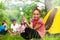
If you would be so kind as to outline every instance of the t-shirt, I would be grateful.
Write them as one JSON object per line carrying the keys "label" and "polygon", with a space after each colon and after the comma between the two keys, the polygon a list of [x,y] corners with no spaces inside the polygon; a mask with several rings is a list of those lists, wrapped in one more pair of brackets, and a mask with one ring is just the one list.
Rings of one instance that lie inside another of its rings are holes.
{"label": "t-shirt", "polygon": [[12,28],[13,32],[16,32],[18,27],[19,27],[18,24],[13,25],[12,23],[11,25],[11,30]]}
{"label": "t-shirt", "polygon": [[3,26],[0,26],[0,32],[4,31],[5,30],[5,26],[1,25]]}
{"label": "t-shirt", "polygon": [[26,26],[25,28],[25,25],[20,25],[20,30],[25,30]]}
{"label": "t-shirt", "polygon": [[41,38],[43,38],[45,34],[45,29],[43,21],[40,19],[39,18],[36,22],[33,18],[31,21],[33,26],[33,28],[37,25],[35,24],[40,24],[41,25],[40,28],[39,28],[36,30],[39,34]]}

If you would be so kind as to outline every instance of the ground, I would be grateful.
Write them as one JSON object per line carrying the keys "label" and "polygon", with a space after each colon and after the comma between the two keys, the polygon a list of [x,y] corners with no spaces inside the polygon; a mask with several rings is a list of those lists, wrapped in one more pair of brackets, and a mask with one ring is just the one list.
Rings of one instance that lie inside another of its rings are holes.
{"label": "ground", "polygon": [[[0,35],[0,40],[24,40],[19,34],[15,36],[11,36],[8,32],[6,35]],[[60,35],[50,35],[46,34],[44,38],[40,40],[60,40]]]}

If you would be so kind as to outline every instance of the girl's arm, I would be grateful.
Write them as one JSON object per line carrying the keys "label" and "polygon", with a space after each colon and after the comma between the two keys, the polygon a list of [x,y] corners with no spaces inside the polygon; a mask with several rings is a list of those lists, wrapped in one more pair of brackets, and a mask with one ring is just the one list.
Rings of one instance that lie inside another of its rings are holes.
{"label": "girl's arm", "polygon": [[28,23],[26,19],[25,20],[26,25],[27,24],[29,28],[33,29],[33,27],[31,22],[30,20],[30,24]]}
{"label": "girl's arm", "polygon": [[7,24],[3,24],[6,26],[5,31],[9,29],[8,28]]}
{"label": "girl's arm", "polygon": [[34,29],[36,30],[40,28],[41,24],[36,24],[35,28]]}

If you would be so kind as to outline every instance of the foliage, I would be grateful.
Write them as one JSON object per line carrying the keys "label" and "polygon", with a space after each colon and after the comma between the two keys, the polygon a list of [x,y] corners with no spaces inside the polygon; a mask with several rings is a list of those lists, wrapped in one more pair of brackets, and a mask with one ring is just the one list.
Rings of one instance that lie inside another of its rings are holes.
{"label": "foliage", "polygon": [[0,9],[4,9],[4,5],[1,1],[0,5]]}
{"label": "foliage", "polygon": [[36,6],[36,4],[31,4],[30,6],[26,6],[23,11],[24,13],[24,17],[27,18],[28,23],[29,22],[32,16],[32,11]]}
{"label": "foliage", "polygon": [[60,6],[60,0],[52,0],[52,7],[59,6]]}

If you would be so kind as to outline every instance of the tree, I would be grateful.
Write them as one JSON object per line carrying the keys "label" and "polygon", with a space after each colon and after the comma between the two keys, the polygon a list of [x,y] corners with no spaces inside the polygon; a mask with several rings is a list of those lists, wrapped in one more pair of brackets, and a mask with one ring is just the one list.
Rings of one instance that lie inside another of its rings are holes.
{"label": "tree", "polygon": [[47,13],[52,7],[51,1],[53,0],[45,0],[45,9]]}

